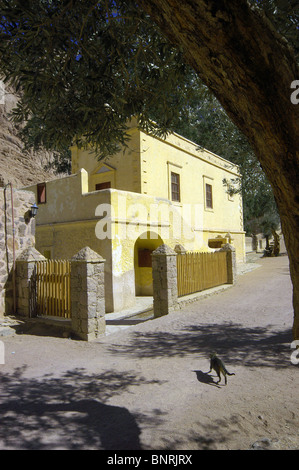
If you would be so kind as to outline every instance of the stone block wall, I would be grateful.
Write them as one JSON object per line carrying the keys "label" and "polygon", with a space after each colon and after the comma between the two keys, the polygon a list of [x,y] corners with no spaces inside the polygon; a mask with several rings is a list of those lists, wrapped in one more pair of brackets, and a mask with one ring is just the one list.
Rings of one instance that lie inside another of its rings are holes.
{"label": "stone block wall", "polygon": [[236,257],[236,251],[233,245],[232,245],[228,243],[223,245],[221,249],[219,251],[223,252],[222,251],[226,252],[227,276],[228,278],[227,283],[230,284],[234,284],[236,281],[237,270]]}
{"label": "stone block wall", "polygon": [[71,299],[72,321],[72,331],[83,340],[89,341],[94,340],[105,333],[106,324],[105,319],[105,297],[104,274],[104,264],[105,260],[98,254],[86,246],[78,252],[71,260]]}
{"label": "stone block wall", "polygon": [[177,286],[177,273],[176,258],[177,254],[167,245],[163,244],[155,250],[152,254],[153,285],[153,298],[154,316],[159,317],[168,313],[177,308],[177,301],[178,297]]}
{"label": "stone block wall", "polygon": [[35,309],[36,311],[36,304],[35,267],[36,261],[46,260],[34,247],[30,246],[21,253],[21,255],[17,257],[16,264],[16,311],[17,315],[25,316],[27,317],[36,316]]}
{"label": "stone block wall", "polygon": [[[15,250],[15,261],[26,248],[35,246],[35,218],[27,219],[26,217],[31,206],[36,201],[33,192],[13,189],[12,193],[13,201],[11,198],[11,186],[0,187],[0,317],[14,313],[14,298],[13,253]],[[14,212],[14,231],[13,229],[12,206],[12,201]]]}
{"label": "stone block wall", "polygon": [[[105,291],[104,268],[105,260],[98,254],[86,246],[78,252],[71,260],[70,290],[71,302],[71,329],[75,336],[87,341],[95,340],[100,336],[105,334],[106,327],[105,314]],[[36,316],[36,303],[38,300],[36,294],[36,261],[46,260],[34,247],[29,247],[23,251],[16,261],[16,282],[17,304],[17,314],[26,317],[32,317]]]}

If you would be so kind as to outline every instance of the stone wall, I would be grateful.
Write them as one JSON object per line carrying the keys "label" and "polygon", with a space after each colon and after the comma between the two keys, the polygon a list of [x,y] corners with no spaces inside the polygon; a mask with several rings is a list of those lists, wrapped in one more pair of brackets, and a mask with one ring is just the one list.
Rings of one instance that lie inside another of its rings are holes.
{"label": "stone wall", "polygon": [[178,308],[177,275],[176,252],[167,245],[163,244],[155,250],[152,254],[153,285],[153,298],[154,316],[157,317],[164,315]]}
{"label": "stone wall", "polygon": [[[14,313],[14,285],[13,266],[14,252],[13,248],[15,248],[15,260],[27,248],[35,245],[35,218],[25,220],[26,216],[30,210],[31,205],[36,201],[33,192],[13,189],[13,202],[11,199],[11,185],[0,188],[0,316],[8,315]],[[12,201],[14,212],[14,231],[13,229],[12,206]]]}
{"label": "stone wall", "polygon": [[[71,274],[70,285],[71,307],[71,329],[75,336],[87,341],[92,341],[105,334],[106,325],[105,316],[105,291],[104,268],[105,260],[98,254],[86,246],[78,252],[71,260]],[[46,260],[34,247],[29,247],[23,251],[16,261],[16,281],[17,303],[17,314],[26,317],[31,318],[36,316],[37,297],[36,294],[36,261]],[[55,321],[55,315],[51,318]],[[42,312],[42,316],[47,313]]]}
{"label": "stone wall", "polygon": [[30,246],[23,251],[20,256],[17,257],[16,264],[16,314],[27,317],[36,316],[36,282],[35,278],[36,268],[35,270],[36,261],[46,260],[34,247]]}
{"label": "stone wall", "polygon": [[71,300],[72,322],[72,331],[83,340],[89,341],[94,340],[105,333],[106,324],[105,319],[105,296],[104,273],[104,264],[105,260],[98,254],[86,246],[76,254],[71,260]]}

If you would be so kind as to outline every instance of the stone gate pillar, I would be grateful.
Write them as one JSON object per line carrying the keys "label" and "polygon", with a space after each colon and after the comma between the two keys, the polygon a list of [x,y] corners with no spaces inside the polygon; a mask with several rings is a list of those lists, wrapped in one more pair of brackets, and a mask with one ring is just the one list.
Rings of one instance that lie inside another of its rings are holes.
{"label": "stone gate pillar", "polygon": [[35,279],[35,265],[36,261],[43,261],[47,259],[33,247],[29,247],[20,254],[16,261],[16,280],[17,314],[27,317],[31,317],[36,316],[36,302]]}
{"label": "stone gate pillar", "polygon": [[226,281],[230,284],[234,284],[236,281],[236,254],[234,246],[228,243],[223,245],[219,251],[224,251],[226,252],[227,272],[228,281]]}
{"label": "stone gate pillar", "polygon": [[153,286],[153,298],[154,316],[159,317],[167,314],[177,307],[178,294],[177,287],[177,277],[176,252],[172,250],[169,246],[163,244],[156,249],[152,254],[152,264]]}
{"label": "stone gate pillar", "polygon": [[104,277],[104,264],[105,260],[98,254],[86,246],[76,254],[71,260],[71,307],[72,329],[74,333],[84,340],[91,341],[96,339],[105,333],[106,324],[105,319],[105,300]]}

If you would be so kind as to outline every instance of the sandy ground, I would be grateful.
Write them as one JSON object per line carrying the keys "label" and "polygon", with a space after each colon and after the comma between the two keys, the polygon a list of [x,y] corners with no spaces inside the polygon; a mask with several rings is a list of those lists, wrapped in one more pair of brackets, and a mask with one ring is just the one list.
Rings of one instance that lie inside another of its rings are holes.
{"label": "sandy ground", "polygon": [[[0,365],[0,449],[75,449],[144,450],[249,449],[253,448],[288,449],[299,449],[298,425],[299,421],[298,365],[291,362],[292,293],[287,256],[259,259],[260,268],[239,277],[235,286],[223,292],[200,300],[179,311],[158,319],[138,323],[93,343],[49,336],[50,330],[43,335],[33,330],[2,337],[5,347],[5,364]],[[209,373],[209,354],[216,350],[229,370],[237,375],[228,377],[228,385],[216,384],[216,376]]]}

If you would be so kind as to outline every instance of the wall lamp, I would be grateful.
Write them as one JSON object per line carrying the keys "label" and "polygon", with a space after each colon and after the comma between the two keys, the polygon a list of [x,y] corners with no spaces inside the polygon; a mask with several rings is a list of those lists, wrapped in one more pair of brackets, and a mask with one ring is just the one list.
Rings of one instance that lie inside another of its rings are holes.
{"label": "wall lamp", "polygon": [[24,214],[25,222],[27,225],[33,217],[34,219],[37,214],[38,206],[34,203],[28,211]]}
{"label": "wall lamp", "polygon": [[30,215],[30,217],[33,218],[37,215],[38,207],[35,203],[31,206]]}

